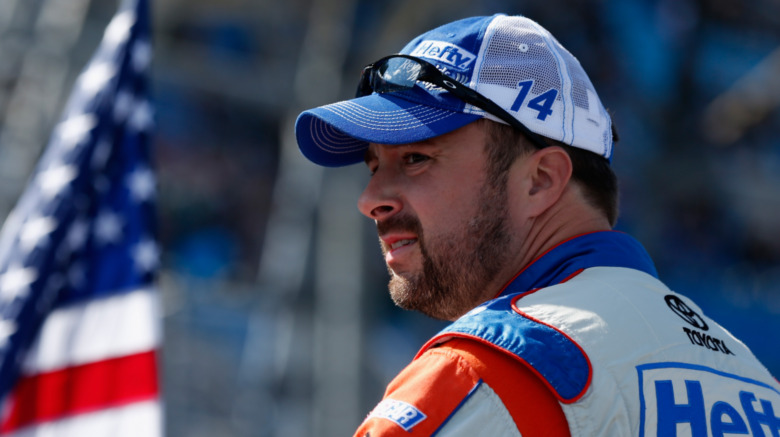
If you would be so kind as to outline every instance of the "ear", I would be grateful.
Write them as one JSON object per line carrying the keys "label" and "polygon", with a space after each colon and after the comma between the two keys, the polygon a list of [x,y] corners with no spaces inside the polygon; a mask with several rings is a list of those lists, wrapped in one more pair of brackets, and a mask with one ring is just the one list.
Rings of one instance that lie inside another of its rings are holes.
{"label": "ear", "polygon": [[529,167],[527,167],[529,182],[527,196],[528,205],[531,209],[531,213],[535,216],[540,215],[560,199],[571,178],[573,168],[571,159],[564,149],[556,146],[552,146],[534,152],[527,160]]}

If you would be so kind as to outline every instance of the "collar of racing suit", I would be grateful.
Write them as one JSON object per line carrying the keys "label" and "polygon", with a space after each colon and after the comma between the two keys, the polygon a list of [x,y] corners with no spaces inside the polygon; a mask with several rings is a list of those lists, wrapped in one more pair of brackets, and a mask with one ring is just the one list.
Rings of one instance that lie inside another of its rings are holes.
{"label": "collar of racing suit", "polygon": [[545,252],[520,271],[501,291],[496,297],[525,292],[557,284],[565,281],[585,269],[592,267],[623,267],[639,270],[658,278],[657,272],[650,256],[639,242],[627,234],[615,231],[598,231],[576,236],[562,242]]}

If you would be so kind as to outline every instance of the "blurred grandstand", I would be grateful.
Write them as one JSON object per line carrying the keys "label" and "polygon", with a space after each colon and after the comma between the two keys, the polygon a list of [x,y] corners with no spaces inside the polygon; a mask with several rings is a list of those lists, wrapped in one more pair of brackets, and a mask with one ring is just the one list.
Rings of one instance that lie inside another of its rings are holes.
{"label": "blurred grandstand", "polygon": [[[613,162],[622,186],[620,228],[638,237],[653,255],[662,278],[673,288],[696,299],[704,311],[744,340],[777,377],[780,372],[780,2],[770,0],[572,0],[522,1],[256,0],[154,0],[154,88],[157,124],[156,149],[164,271],[161,280],[165,308],[164,385],[168,436],[332,436],[349,434],[379,398],[386,383],[441,324],[393,308],[385,293],[386,274],[370,222],[359,217],[354,203],[367,174],[362,167],[331,173],[301,160],[292,136],[292,123],[300,110],[351,96],[360,66],[401,48],[412,37],[439,24],[462,17],[500,12],[526,15],[540,22],[580,59],[618,125],[621,138]],[[0,216],[5,217],[23,187],[74,80],[95,47],[117,3],[103,0],[0,0]]]}

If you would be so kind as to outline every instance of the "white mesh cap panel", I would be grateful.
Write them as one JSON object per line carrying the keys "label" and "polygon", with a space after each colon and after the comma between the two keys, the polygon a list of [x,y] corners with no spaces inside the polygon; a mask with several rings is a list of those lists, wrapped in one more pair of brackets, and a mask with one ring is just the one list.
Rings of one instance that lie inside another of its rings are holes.
{"label": "white mesh cap panel", "polygon": [[558,50],[563,54],[572,78],[572,100],[575,106],[575,133],[585,138],[573,138],[575,145],[580,139],[583,144],[599,145],[599,147],[585,147],[590,150],[610,157],[612,143],[611,120],[601,102],[592,83],[577,59],[561,45]]}
{"label": "white mesh cap panel", "polygon": [[472,87],[500,105],[534,132],[606,156],[611,152],[611,131],[609,119],[588,77],[575,57],[569,52],[548,32],[530,19],[514,16],[497,16],[488,27],[478,59]]}
{"label": "white mesh cap panel", "polygon": [[562,87],[560,75],[555,67],[556,63],[555,56],[546,48],[546,44],[539,34],[530,32],[521,26],[501,26],[492,36],[486,44],[478,79],[479,84],[493,84],[516,90],[518,82],[531,78],[535,79],[534,87],[531,91],[536,94],[553,87],[558,89]]}

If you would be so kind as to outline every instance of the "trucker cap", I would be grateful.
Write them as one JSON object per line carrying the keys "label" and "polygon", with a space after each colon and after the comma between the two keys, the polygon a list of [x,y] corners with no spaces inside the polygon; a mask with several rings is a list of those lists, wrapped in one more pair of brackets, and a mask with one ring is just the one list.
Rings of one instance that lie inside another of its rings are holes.
{"label": "trucker cap", "polygon": [[[474,17],[452,22],[420,35],[405,46],[400,53],[422,59],[434,65],[446,75],[487,97],[532,131],[540,135],[611,159],[613,142],[610,118],[587,75],[576,58],[559,43],[548,31],[527,17],[498,14],[488,17]],[[479,108],[464,102],[443,88],[422,84],[409,90],[389,93],[376,93],[307,110],[299,115],[295,128],[297,140],[302,153],[315,164],[336,167],[362,162],[369,143],[394,145],[417,142],[447,133],[481,118],[504,122]]]}

